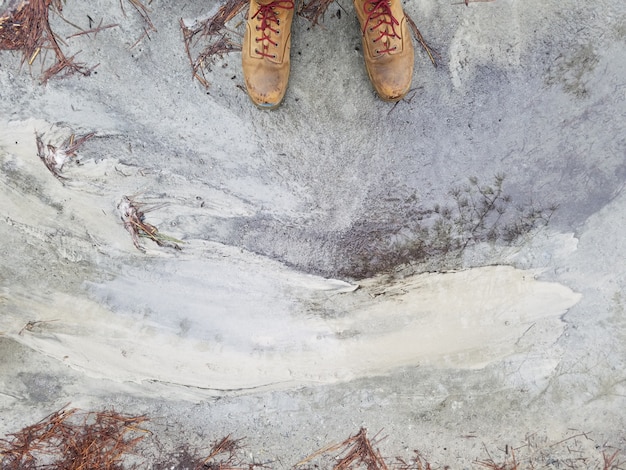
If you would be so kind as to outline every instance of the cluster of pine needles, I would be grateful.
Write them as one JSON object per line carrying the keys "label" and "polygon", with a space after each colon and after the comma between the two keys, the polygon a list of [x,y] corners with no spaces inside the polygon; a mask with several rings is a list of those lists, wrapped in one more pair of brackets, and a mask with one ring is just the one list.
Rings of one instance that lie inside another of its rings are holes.
{"label": "cluster of pine needles", "polygon": [[79,73],[85,75],[89,75],[93,69],[76,62],[74,57],[67,57],[61,48],[58,36],[52,31],[49,21],[49,16],[51,9],[61,15],[63,4],[61,0],[41,0],[19,1],[11,0],[7,11],[7,15],[0,18],[0,49],[21,51],[23,55],[23,62],[31,66],[39,55],[46,55],[47,51],[52,51],[55,57],[54,63],[43,71],[42,81],[46,82],[53,76],[60,74],[66,74]]}
{"label": "cluster of pine needles", "polygon": [[[377,447],[382,438],[377,434],[371,440],[367,435],[367,431],[364,427],[358,432],[340,443],[327,446],[317,451],[298,463],[294,468],[302,470],[309,470],[321,468],[331,468],[335,470],[355,470],[359,469],[372,470],[432,470],[431,465],[418,451],[414,451],[414,457],[408,461],[398,457],[391,462],[384,458]],[[315,464],[316,460],[322,460],[324,466],[320,466],[321,461]]]}
{"label": "cluster of pine needles", "polygon": [[193,25],[187,25],[181,18],[180,25],[183,36],[183,40],[186,52],[192,68],[192,76],[207,89],[210,84],[206,75],[210,65],[216,57],[222,57],[227,53],[241,50],[241,45],[231,38],[235,32],[227,28],[226,24],[240,14],[249,3],[249,0],[227,0],[214,15]]}
{"label": "cluster of pine needles", "polygon": [[134,246],[143,253],[145,249],[138,240],[142,237],[148,238],[161,247],[169,247],[177,250],[181,250],[180,244],[183,242],[162,233],[156,226],[149,223],[145,220],[145,213],[162,207],[162,204],[151,205],[137,201],[133,196],[123,196],[117,206],[122,223],[131,236]]}
{"label": "cluster of pine needles", "polygon": [[[142,252],[146,251],[140,242],[140,238],[146,238],[151,240],[159,246],[173,248],[177,250],[181,250],[182,241],[164,234],[154,225],[146,221],[146,213],[164,207],[163,203],[152,204],[139,201],[134,196],[123,196],[118,203],[117,208],[124,227],[129,233],[135,247]],[[49,140],[44,140],[45,134],[35,133],[38,156],[52,175],[64,184],[70,179],[61,173],[68,162],[75,161],[79,151],[87,141],[96,136],[95,132],[82,135],[77,135],[73,133],[59,143]]]}
{"label": "cluster of pine needles", "polygon": [[48,416],[36,424],[28,426],[0,441],[0,469],[5,470],[33,470],[45,468],[63,470],[85,470],[89,469],[108,470],[121,470],[127,468],[122,462],[125,457],[135,449],[140,440],[144,438],[147,432],[140,427],[147,419],[142,416],[128,416],[112,411],[83,413],[77,410],[64,408]]}
{"label": "cluster of pine needles", "polygon": [[[238,470],[273,469],[272,462],[257,462],[243,456],[243,439],[234,439],[229,435],[213,442],[207,451],[202,452],[186,444],[181,446],[174,452],[164,452],[152,432],[146,429],[148,417],[126,415],[114,411],[86,412],[65,407],[33,425],[28,426],[0,440],[0,469],[5,470],[120,470],[146,468],[157,470]],[[452,468],[448,466],[435,467],[416,450],[410,459],[384,458],[377,446],[383,439],[378,434],[370,440],[364,427],[342,442],[324,447],[294,465],[293,470],[331,469],[336,470],[430,470]],[[506,446],[504,458],[494,459],[485,447],[487,458],[474,461],[475,467],[490,470],[533,470],[541,468],[557,468],[609,470],[624,470],[618,450],[602,451],[598,457],[590,458],[578,454],[576,445],[580,444],[579,438],[591,439],[586,433],[574,435],[548,446],[548,450],[557,446],[566,447],[575,458],[552,458],[540,451],[539,457],[520,459],[515,454],[523,448],[537,450],[530,437],[526,444],[516,449]],[[152,439],[156,440],[159,456],[148,461],[145,455],[151,452],[145,445]]]}
{"label": "cluster of pine needles", "polygon": [[84,143],[94,137],[95,133],[92,132],[85,135],[79,136],[72,134],[59,145],[55,145],[50,142],[44,143],[43,136],[37,133],[35,135],[38,153],[39,157],[49,171],[57,178],[62,181],[68,179],[60,173],[68,160],[77,156],[77,153]]}
{"label": "cluster of pine needles", "polygon": [[[65,76],[77,73],[87,76],[99,65],[90,66],[76,61],[75,55],[67,57],[61,45],[66,45],[63,39],[52,30],[50,23],[50,13],[56,14],[80,31],[65,39],[85,34],[96,33],[102,30],[118,26],[114,24],[110,25],[102,25],[86,30],[64,19],[62,12],[65,0],[9,0],[4,11],[0,11],[0,50],[6,50],[19,51],[23,53],[22,65],[26,64],[30,67],[39,58],[42,64],[41,82],[45,83],[55,76]],[[145,24],[144,33],[137,42],[156,29],[150,19],[146,5],[139,0],[126,0],[138,12]],[[124,12],[123,2],[120,0],[120,6]],[[52,53],[53,59],[48,58],[48,53]]]}

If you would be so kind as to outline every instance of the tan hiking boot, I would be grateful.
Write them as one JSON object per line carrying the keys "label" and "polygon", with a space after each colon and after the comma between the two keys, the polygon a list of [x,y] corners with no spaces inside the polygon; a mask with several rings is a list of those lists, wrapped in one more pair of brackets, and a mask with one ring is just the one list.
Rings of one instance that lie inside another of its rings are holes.
{"label": "tan hiking boot", "polygon": [[386,101],[397,101],[404,97],[409,90],[411,85],[414,67],[414,50],[407,20],[402,8],[400,0],[354,0],[355,9],[362,29],[362,39],[365,64],[370,79],[379,96]]}
{"label": "tan hiking boot", "polygon": [[291,25],[294,12],[294,0],[250,0],[250,8],[248,14],[242,49],[242,65],[246,88],[251,99],[256,105],[263,108],[272,109],[279,105],[286,92],[290,70]]}

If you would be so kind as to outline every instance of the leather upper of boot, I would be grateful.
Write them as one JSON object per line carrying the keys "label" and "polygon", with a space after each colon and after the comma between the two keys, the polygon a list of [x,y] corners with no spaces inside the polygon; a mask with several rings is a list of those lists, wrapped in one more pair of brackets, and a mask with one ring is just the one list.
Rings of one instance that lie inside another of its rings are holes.
{"label": "leather upper of boot", "polygon": [[291,27],[294,11],[294,0],[251,0],[242,50],[242,64],[246,86],[251,99],[259,106],[272,108],[278,105],[284,96],[287,86],[290,70],[290,57]]}
{"label": "leather upper of boot", "polygon": [[400,0],[354,0],[355,8],[362,29],[363,39],[363,52],[367,71],[373,85],[381,98],[385,100],[396,101],[402,98],[410,88],[414,67],[414,50],[408,23],[401,6]]}

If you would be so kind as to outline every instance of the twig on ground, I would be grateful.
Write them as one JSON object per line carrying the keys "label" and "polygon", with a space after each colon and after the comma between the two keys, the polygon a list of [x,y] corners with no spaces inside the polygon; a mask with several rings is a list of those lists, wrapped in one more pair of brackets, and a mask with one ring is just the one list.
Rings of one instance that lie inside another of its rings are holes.
{"label": "twig on ground", "polygon": [[405,13],[407,20],[416,40],[417,40],[427,54],[435,68],[438,66],[438,61],[441,57],[440,54],[427,43],[413,20],[408,13]]}
{"label": "twig on ground", "polygon": [[618,470],[624,467],[620,467],[620,460],[617,458],[621,451],[617,450],[612,453],[608,454],[605,452],[602,453],[603,461],[603,470]]}
{"label": "twig on ground", "polygon": [[22,335],[24,331],[32,331],[34,327],[40,324],[43,324],[58,321],[58,320],[54,319],[56,320],[52,320],[32,321],[28,321],[24,327],[18,332],[18,335]]}
{"label": "twig on ground", "polygon": [[92,33],[94,34],[94,38],[97,33],[106,29],[114,28],[115,27],[119,27],[119,24],[112,24],[101,26],[102,20],[100,24],[98,27],[89,29],[87,30],[83,30],[79,32],[66,37],[66,39],[70,39],[79,36],[84,35],[88,35]]}

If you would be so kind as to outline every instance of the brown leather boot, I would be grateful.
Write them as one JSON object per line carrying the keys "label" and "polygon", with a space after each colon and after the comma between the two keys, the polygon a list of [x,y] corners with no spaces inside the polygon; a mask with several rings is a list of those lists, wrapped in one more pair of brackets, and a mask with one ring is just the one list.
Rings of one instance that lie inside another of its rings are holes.
{"label": "brown leather boot", "polygon": [[286,92],[290,70],[291,25],[294,12],[294,0],[250,0],[250,8],[248,14],[242,49],[242,65],[246,88],[251,99],[257,106],[268,109],[273,109],[279,105]]}
{"label": "brown leather boot", "polygon": [[397,101],[404,97],[409,90],[411,85],[414,67],[414,50],[407,20],[401,5],[401,0],[354,0],[355,9],[362,29],[362,39],[365,64],[370,79],[379,96],[386,101]]}

